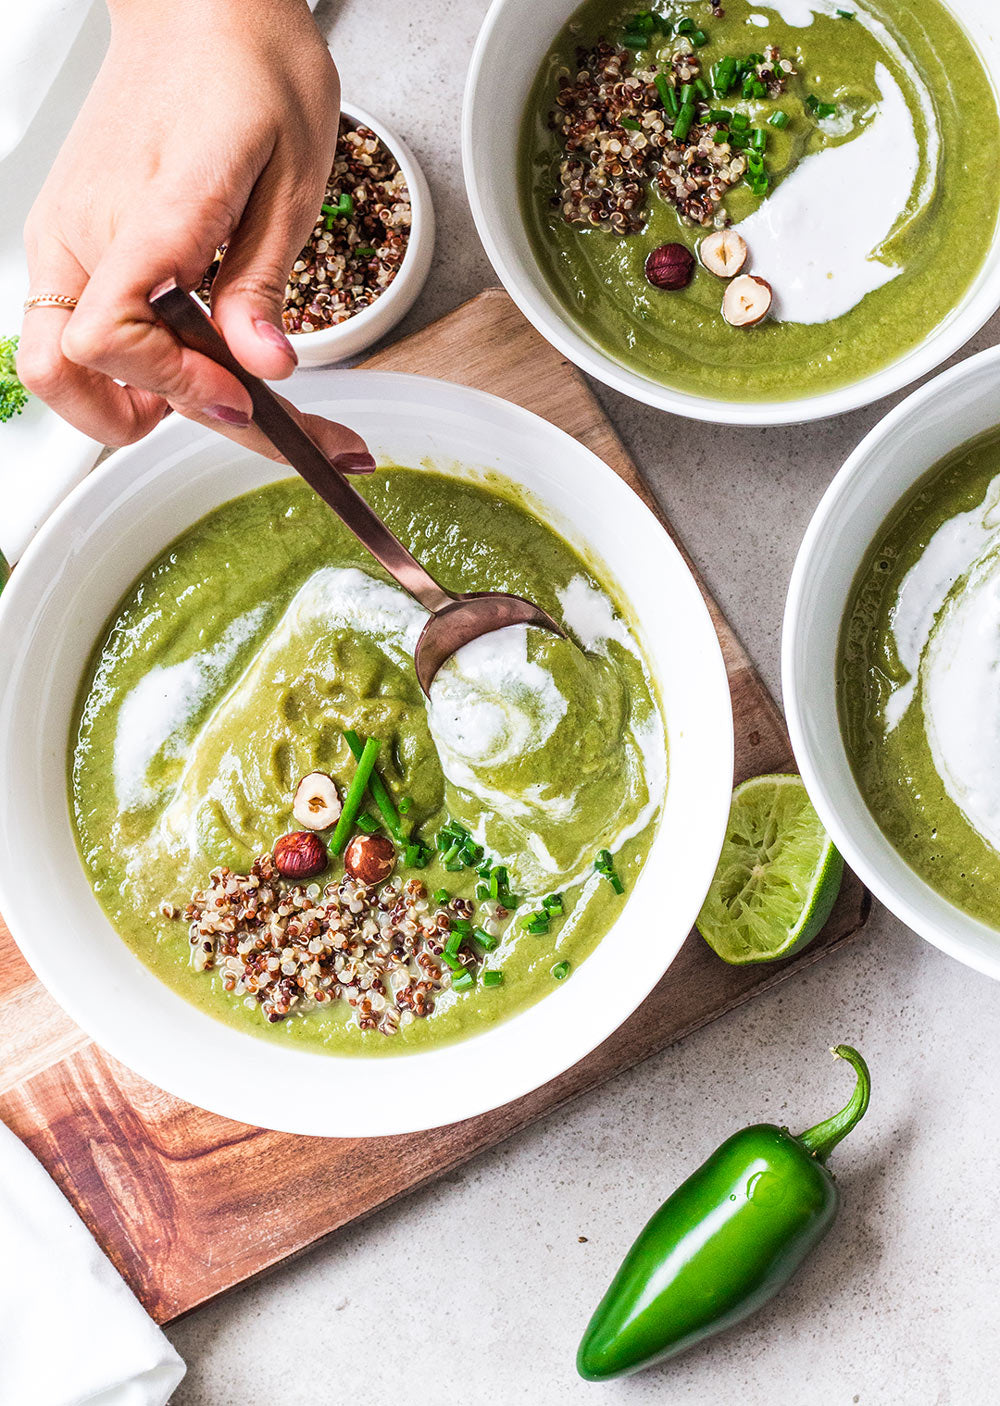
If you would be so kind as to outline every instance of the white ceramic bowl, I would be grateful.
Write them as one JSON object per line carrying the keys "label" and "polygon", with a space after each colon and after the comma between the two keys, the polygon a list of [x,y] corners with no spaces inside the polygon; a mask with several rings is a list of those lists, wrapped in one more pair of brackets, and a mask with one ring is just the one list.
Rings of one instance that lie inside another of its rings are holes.
{"label": "white ceramic bowl", "polygon": [[670,746],[670,786],[650,857],[620,919],[593,955],[539,1004],[460,1044],[402,1056],[358,1060],[287,1048],[228,1027],[182,999],[154,976],[117,936],[100,910],[77,856],[66,794],[66,754],[74,699],[86,662],[107,618],[128,586],[174,537],[218,504],[281,476],[283,469],[177,417],[100,465],[55,513],[29,548],[0,599],[0,658],[4,660],[0,721],[0,908],[29,963],[65,1010],[109,1052],[153,1082],[196,1104],[242,1121],[299,1133],[352,1136],[400,1133],[466,1118],[516,1098],[566,1070],[612,1033],[651,991],[686,938],[714,872],[728,815],[733,755],[730,699],[721,652],[702,595],[679,553],[647,508],[611,470],[573,438],[526,411],[482,393],[414,376],[327,370],[295,377],[286,391],[300,406],[352,424],[382,460],[500,472],[522,487],[567,540],[596,553],[633,607],[661,690]]}
{"label": "white ceramic bowl", "polygon": [[[467,77],[463,116],[463,159],[467,189],[479,235],[496,272],[514,301],[540,333],[581,369],[618,391],[658,408],[697,420],[750,426],[802,422],[850,411],[900,389],[940,365],[975,333],[1000,304],[1000,229],[996,232],[988,258],[959,306],[919,345],[882,370],[848,386],[804,398],[764,401],[713,399],[669,388],[620,364],[599,347],[568,314],[539,267],[524,226],[519,192],[517,155],[522,114],[536,74],[558,31],[576,8],[579,0],[493,0],[480,32]],[[996,90],[1000,92],[1000,33],[995,0],[945,0],[975,41]]]}
{"label": "white ceramic bowl", "polygon": [[821,501],[800,548],[790,584],[783,631],[782,660],[784,703],[795,756],[812,800],[843,857],[883,903],[914,930],[946,952],[980,971],[1000,978],[1000,933],[956,908],[915,873],[887,840],[869,811],[851,770],[838,722],[835,670],[839,632],[851,585],[872,540],[890,511],[923,473],[961,444],[1000,422],[1000,348],[993,347],[943,374],[903,401],[872,430],[842,467]]}
{"label": "white ceramic bowl", "polygon": [[406,180],[411,199],[412,223],[406,252],[394,281],[372,304],[344,322],[328,329],[290,335],[301,367],[328,366],[360,354],[385,336],[409,311],[424,285],[431,265],[435,236],[435,217],[427,182],[412,152],[396,132],[364,109],[346,100],[342,105],[342,114],[356,123],[370,128],[394,155]]}

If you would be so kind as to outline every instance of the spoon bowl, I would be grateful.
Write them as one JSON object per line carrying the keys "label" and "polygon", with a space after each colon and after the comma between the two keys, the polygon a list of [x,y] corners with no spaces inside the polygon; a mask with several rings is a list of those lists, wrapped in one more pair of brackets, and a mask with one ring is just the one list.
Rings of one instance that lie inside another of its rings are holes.
{"label": "spoon bowl", "polygon": [[513,595],[489,592],[485,593],[469,593],[456,598],[431,614],[420,635],[415,649],[414,662],[418,681],[423,692],[429,697],[431,682],[443,663],[463,646],[484,635],[514,625],[535,625],[561,636],[565,633],[545,611],[527,600]]}

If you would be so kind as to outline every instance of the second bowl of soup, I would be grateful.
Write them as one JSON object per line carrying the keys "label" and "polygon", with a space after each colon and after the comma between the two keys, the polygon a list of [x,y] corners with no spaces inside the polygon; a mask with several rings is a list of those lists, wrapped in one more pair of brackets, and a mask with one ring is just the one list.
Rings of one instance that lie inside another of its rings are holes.
{"label": "second bowl of soup", "polygon": [[873,0],[845,7],[828,0],[797,0],[665,3],[643,10],[618,0],[588,0],[576,9],[548,0],[531,8],[497,0],[484,26],[466,90],[465,155],[470,191],[482,238],[509,290],[540,329],[587,370],[641,400],[700,418],[750,423],[803,420],[864,404],[933,367],[971,334],[1000,302],[999,189],[992,173],[1000,131],[994,74],[998,61],[979,1],[915,0],[904,8]]}

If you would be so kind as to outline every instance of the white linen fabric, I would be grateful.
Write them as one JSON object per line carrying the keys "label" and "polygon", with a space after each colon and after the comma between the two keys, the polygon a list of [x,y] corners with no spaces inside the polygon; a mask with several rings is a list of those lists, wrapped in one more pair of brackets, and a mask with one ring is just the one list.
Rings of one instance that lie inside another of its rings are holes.
{"label": "white linen fabric", "polygon": [[184,1363],[111,1264],[79,1217],[36,1159],[11,1131],[0,1123],[0,1406],[165,1406],[185,1373]]}

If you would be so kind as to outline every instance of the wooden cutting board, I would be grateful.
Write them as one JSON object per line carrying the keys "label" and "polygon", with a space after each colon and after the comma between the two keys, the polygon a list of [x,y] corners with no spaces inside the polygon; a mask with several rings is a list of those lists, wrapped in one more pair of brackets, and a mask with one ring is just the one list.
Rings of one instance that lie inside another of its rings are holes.
{"label": "wooden cutting board", "polygon": [[[141,1080],[98,1048],[64,1015],[33,976],[0,919],[0,1115],[45,1165],[153,1316],[162,1323],[173,1319],[447,1171],[540,1117],[824,956],[861,928],[870,907],[869,895],[850,874],[825,931],[801,956],[775,966],[727,968],[694,933],[649,999],[606,1043],[558,1079],[513,1104],[466,1122],[429,1132],[388,1139],[328,1140],[282,1135],[237,1124],[187,1105]],[[580,374],[537,335],[500,290],[484,293],[440,321],[370,358],[370,367],[434,375],[491,391],[529,408],[577,437],[622,476],[671,530]],[[794,767],[780,714],[718,607],[705,592],[728,664],[735,719],[737,778]]]}

